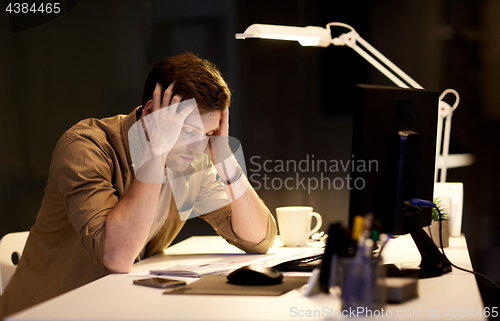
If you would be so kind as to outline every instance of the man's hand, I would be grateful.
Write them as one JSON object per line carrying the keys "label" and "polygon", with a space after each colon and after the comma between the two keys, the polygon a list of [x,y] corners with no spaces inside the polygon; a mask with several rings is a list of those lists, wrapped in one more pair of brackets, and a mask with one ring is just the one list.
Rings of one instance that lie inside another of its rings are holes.
{"label": "man's hand", "polygon": [[[176,94],[172,99],[174,83],[171,83],[164,93],[163,100],[161,99],[162,93],[162,86],[157,82],[152,101],[148,102],[143,112],[143,117],[147,138],[149,138],[150,146],[153,157],[168,153],[174,146],[178,139],[185,120],[192,111],[197,107],[194,99],[181,104],[182,97]],[[182,109],[178,112],[176,111]]]}
{"label": "man's hand", "polygon": [[[182,128],[186,119],[197,106],[194,99],[186,101],[181,103],[182,97],[179,95],[173,95],[174,82],[165,91],[162,99],[162,87],[158,82],[153,95],[153,99],[147,102],[143,109],[142,119],[131,127],[129,131],[129,146],[136,176],[136,178],[143,182],[156,183],[161,183],[165,181],[162,175],[167,155],[174,147],[178,139]],[[145,140],[147,140],[147,146],[143,145]]]}
{"label": "man's hand", "polygon": [[233,154],[229,146],[229,111],[226,107],[221,113],[221,117],[218,130],[214,131],[212,137],[211,135],[209,139],[209,143],[205,152],[207,154],[211,157],[213,163],[217,165],[226,160],[233,155]]}
{"label": "man's hand", "polygon": [[221,112],[221,116],[219,129],[213,133],[213,136],[228,136],[229,134],[229,109],[225,107],[224,111]]}
{"label": "man's hand", "polygon": [[[238,163],[229,146],[229,110],[225,109],[221,114],[220,127],[210,138],[210,144],[209,144],[212,160],[221,179],[227,182],[231,180],[236,180],[226,187],[231,201],[232,219],[232,226],[235,233],[241,238],[248,241],[258,243],[262,241],[267,235],[269,216],[271,215],[269,211],[262,201],[248,182],[245,173],[239,178],[234,176],[238,173]],[[271,220],[273,225],[275,220]]]}

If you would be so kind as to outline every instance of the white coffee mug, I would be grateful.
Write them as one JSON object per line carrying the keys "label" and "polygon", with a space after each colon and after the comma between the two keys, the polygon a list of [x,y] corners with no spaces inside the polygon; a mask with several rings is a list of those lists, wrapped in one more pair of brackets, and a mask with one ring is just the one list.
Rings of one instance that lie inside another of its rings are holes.
{"label": "white coffee mug", "polygon": [[[306,246],[310,236],[319,230],[322,224],[322,219],[321,215],[313,211],[313,207],[301,206],[291,206],[287,207],[282,207],[276,208],[277,217],[280,235],[282,241],[284,246],[296,247],[299,246]],[[313,215],[316,219],[316,224],[312,230],[311,228],[311,222]]]}

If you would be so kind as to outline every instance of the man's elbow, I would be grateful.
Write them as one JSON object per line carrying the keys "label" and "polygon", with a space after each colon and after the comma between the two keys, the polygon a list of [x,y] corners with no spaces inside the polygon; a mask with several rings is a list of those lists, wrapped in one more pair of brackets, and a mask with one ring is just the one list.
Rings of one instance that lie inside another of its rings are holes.
{"label": "man's elbow", "polygon": [[249,249],[245,249],[246,254],[266,254],[268,251],[270,247],[255,247],[257,248]]}
{"label": "man's elbow", "polygon": [[126,274],[130,272],[132,268],[133,262],[130,260],[125,260],[122,258],[118,257],[115,255],[109,255],[111,254],[106,255],[106,252],[103,258],[103,263],[107,270],[113,273]]}

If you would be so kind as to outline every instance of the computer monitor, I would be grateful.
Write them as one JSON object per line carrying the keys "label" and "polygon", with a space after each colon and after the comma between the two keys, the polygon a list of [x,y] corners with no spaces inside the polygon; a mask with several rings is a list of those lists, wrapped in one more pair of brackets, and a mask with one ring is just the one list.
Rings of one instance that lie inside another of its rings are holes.
{"label": "computer monitor", "polygon": [[[405,205],[405,201],[415,198],[432,201],[433,196],[439,96],[437,92],[420,89],[410,89],[369,85],[357,85],[354,99],[350,202],[349,219],[351,231],[355,215],[373,214],[375,225],[379,231],[398,235],[410,233],[422,257],[419,270],[410,271],[422,278],[438,276],[451,271],[451,266],[449,262],[422,228],[431,224],[432,208],[419,209]],[[330,225],[320,276],[320,287],[322,291],[328,292],[334,258],[352,256],[352,240],[340,222]],[[408,275],[408,271],[401,271],[403,275]]]}
{"label": "computer monitor", "polygon": [[437,92],[420,89],[411,89],[365,85],[356,85],[356,102],[354,108],[352,154],[353,163],[351,175],[354,183],[351,191],[349,216],[351,228],[354,216],[372,213],[379,231],[398,235],[410,233],[422,257],[419,272],[421,278],[438,276],[451,271],[451,266],[449,262],[422,228],[431,224],[432,208],[417,208],[404,203],[414,198],[432,201],[433,196],[439,96]]}
{"label": "computer monitor", "polygon": [[366,85],[357,85],[353,115],[352,172],[353,188],[350,193],[350,204],[349,217],[351,224],[354,216],[372,213],[376,220],[380,222],[380,232],[389,232],[396,235],[405,234],[412,231],[413,226],[423,227],[431,224],[431,208],[425,208],[419,213],[403,208],[403,202],[413,198],[418,198],[432,201],[433,197],[438,108],[439,96],[437,92],[419,89],[411,89]]}

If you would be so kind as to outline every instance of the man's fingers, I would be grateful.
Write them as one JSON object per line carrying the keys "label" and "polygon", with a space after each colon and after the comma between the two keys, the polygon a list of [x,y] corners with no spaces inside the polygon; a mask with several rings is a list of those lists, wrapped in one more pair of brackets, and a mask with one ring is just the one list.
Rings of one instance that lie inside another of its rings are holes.
{"label": "man's fingers", "polygon": [[222,113],[221,123],[225,124],[229,122],[229,108],[225,108],[223,112]]}
{"label": "man's fingers", "polygon": [[162,87],[160,83],[157,83],[155,89],[153,93],[153,112],[159,110],[161,107],[161,103]]}
{"label": "man's fingers", "polygon": [[228,136],[229,132],[229,111],[227,107],[224,111],[221,112],[221,117],[219,125],[220,125],[219,129],[215,132],[214,133],[215,136]]}
{"label": "man's fingers", "polygon": [[192,101],[190,100],[184,102],[186,105],[178,114],[181,119],[185,119],[196,107],[197,109],[197,105],[194,100],[193,98]]}
{"label": "man's fingers", "polygon": [[165,91],[163,98],[162,107],[165,107],[170,105],[174,103],[172,100],[173,94],[173,89],[175,82],[172,82]]}
{"label": "man's fingers", "polygon": [[180,95],[176,95],[172,98],[171,103],[168,107],[168,115],[172,116],[176,114],[179,106],[178,104],[182,101],[182,97]]}
{"label": "man's fingers", "polygon": [[176,95],[172,98],[171,103],[171,105],[173,105],[181,102],[182,101],[182,97],[180,95]]}

